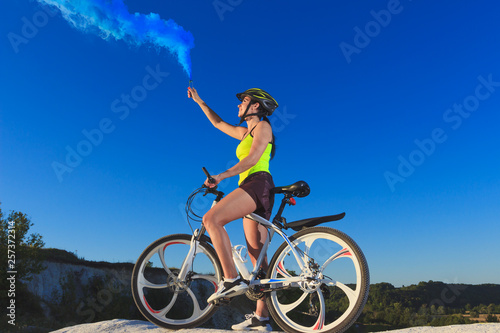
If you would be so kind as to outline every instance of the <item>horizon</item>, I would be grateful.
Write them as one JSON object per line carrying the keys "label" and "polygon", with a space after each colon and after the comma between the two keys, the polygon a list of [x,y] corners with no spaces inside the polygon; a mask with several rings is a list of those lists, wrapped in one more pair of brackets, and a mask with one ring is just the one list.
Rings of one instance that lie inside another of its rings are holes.
{"label": "horizon", "polygon": [[[347,212],[344,219],[322,225],[339,229],[354,239],[366,256],[372,283],[388,281],[398,286],[416,281],[440,280],[467,284],[500,283],[500,267],[487,254],[500,252],[500,182],[499,129],[500,119],[500,74],[497,15],[500,3],[439,2],[402,0],[368,1],[268,2],[222,1],[193,3],[146,0],[124,0],[130,13],[173,21],[193,36],[194,44],[190,51],[192,82],[203,100],[228,123],[238,124],[236,94],[254,86],[267,90],[280,104],[270,119],[276,139],[276,154],[269,167],[277,187],[303,180],[311,186],[311,193],[283,212],[288,221]],[[190,193],[204,182],[203,166],[214,175],[237,163],[235,152],[238,142],[213,128],[198,106],[186,94],[190,79],[175,50],[148,43],[138,46],[127,40],[103,39],[103,30],[75,28],[56,10],[42,6],[40,0],[4,1],[1,12],[2,79],[0,85],[0,198],[3,210],[27,213],[34,224],[30,231],[41,234],[46,246],[75,252],[90,260],[134,262],[151,242],[170,233],[190,233],[183,208]],[[245,244],[240,220],[226,225],[233,244]],[[201,214],[209,208],[211,197],[197,198],[196,210]],[[220,184],[226,194],[238,186],[235,177]],[[276,237],[268,254],[282,242]],[[277,195],[273,214],[282,199]]]}

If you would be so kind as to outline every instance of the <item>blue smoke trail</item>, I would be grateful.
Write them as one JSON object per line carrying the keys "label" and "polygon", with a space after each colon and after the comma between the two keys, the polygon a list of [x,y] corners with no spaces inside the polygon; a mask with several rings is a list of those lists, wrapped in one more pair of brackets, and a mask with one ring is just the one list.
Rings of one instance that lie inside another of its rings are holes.
{"label": "blue smoke trail", "polygon": [[164,48],[175,55],[191,80],[191,66],[190,51],[194,46],[194,39],[191,33],[185,30],[172,20],[162,20],[158,14],[152,13],[148,15],[138,13],[130,14],[125,4],[120,0],[37,0],[38,2],[58,8],[66,20],[79,30],[95,33],[106,40],[112,37],[118,40],[123,40],[131,44],[138,46],[149,43],[161,48]]}

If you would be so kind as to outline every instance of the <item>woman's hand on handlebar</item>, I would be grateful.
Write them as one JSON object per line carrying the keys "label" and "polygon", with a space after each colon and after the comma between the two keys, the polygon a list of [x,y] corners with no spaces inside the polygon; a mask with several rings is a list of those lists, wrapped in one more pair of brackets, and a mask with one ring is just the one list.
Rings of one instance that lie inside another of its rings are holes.
{"label": "woman's hand on handlebar", "polygon": [[211,178],[215,181],[211,183],[210,183],[208,178],[205,180],[204,185],[210,188],[213,188],[217,186],[224,178],[221,174],[217,175],[212,175]]}

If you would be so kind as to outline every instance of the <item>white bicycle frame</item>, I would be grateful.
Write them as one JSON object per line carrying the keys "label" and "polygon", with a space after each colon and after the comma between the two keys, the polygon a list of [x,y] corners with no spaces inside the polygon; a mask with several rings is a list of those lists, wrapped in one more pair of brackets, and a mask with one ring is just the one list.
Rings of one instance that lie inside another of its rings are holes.
{"label": "white bicycle frame", "polygon": [[273,236],[276,231],[288,244],[302,271],[306,268],[302,257],[297,252],[294,247],[294,246],[283,231],[267,220],[256,214],[252,213],[245,217],[265,226],[269,230],[268,235],[263,245],[262,249],[251,273],[247,269],[247,268],[241,261],[233,246],[233,260],[235,263],[237,268],[244,279],[250,281],[250,285],[268,284],[289,283],[303,281],[301,277],[281,279],[269,279],[255,280],[259,271],[259,269],[267,253],[267,250],[271,242]]}
{"label": "white bicycle frame", "polygon": [[[288,244],[300,267],[301,271],[308,270],[302,257],[296,252],[294,245],[282,231],[271,222],[254,213],[244,216],[266,227],[269,231],[258,258],[251,273],[247,268],[243,259],[236,249],[236,247],[231,246],[233,260],[237,269],[243,278],[249,281],[249,286],[266,284],[278,286],[287,286],[296,283],[306,281],[307,279],[300,276],[284,278],[264,279],[256,280],[260,267],[265,257],[273,236],[276,231]],[[193,234],[191,241],[190,249],[186,258],[181,267],[178,277],[179,280],[183,280],[191,269],[194,258],[196,256],[199,242],[196,239],[199,234],[200,230],[196,229]],[[216,201],[214,200],[212,207],[216,204]]]}

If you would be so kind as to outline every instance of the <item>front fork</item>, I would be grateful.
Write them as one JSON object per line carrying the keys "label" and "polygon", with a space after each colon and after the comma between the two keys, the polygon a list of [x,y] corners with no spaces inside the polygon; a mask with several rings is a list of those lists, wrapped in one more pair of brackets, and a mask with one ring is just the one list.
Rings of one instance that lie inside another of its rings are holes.
{"label": "front fork", "polygon": [[[177,277],[178,280],[183,281],[185,280],[187,275],[191,270],[193,262],[197,253],[197,248],[199,244],[199,239],[198,234],[201,238],[201,234],[199,230],[200,229],[196,229],[191,239],[190,246],[190,248],[182,265],[181,266],[179,273]],[[203,231],[204,233],[204,227],[203,229],[202,227]]]}
{"label": "front fork", "polygon": [[[196,229],[193,233],[191,240],[190,247],[189,251],[181,267],[178,277],[179,280],[183,281],[186,277],[189,271],[191,270],[192,264],[196,255],[196,250],[202,236],[205,234],[206,230],[205,226],[202,224],[200,229]],[[217,192],[217,198],[212,202],[211,208],[217,203],[221,200],[224,194],[221,192]]]}

